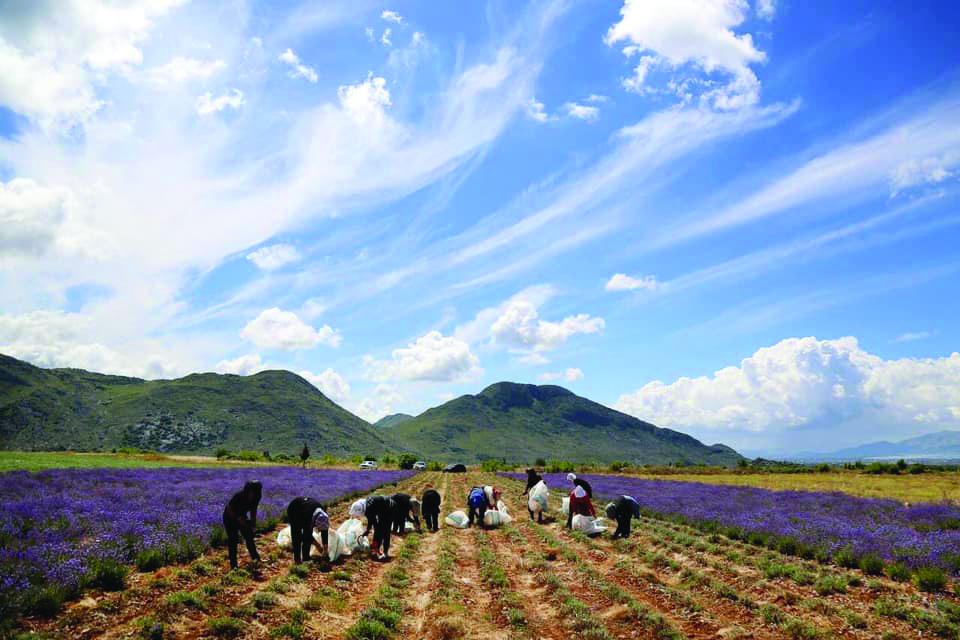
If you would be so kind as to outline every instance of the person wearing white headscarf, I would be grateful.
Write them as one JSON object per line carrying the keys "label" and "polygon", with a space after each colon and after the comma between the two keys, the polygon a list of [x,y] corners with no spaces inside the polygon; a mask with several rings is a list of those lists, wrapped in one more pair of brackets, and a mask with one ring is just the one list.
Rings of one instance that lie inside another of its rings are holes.
{"label": "person wearing white headscarf", "polygon": [[588,497],[592,500],[593,495],[592,488],[589,482],[583,479],[578,478],[574,473],[568,473],[567,478],[575,487],[582,487],[586,492]]}
{"label": "person wearing white headscarf", "polygon": [[323,506],[319,501],[305,497],[297,497],[290,502],[287,509],[287,519],[290,524],[292,543],[295,565],[303,561],[309,561],[311,556],[311,546],[315,543],[314,536],[314,531],[319,529],[321,536],[322,550],[326,550],[328,545],[329,517]]}
{"label": "person wearing white headscarf", "polygon": [[593,517],[597,517],[589,495],[585,489],[581,486],[576,486],[570,494],[569,509],[567,523],[567,528],[572,528],[572,520],[574,515],[583,515]]}
{"label": "person wearing white headscarf", "polygon": [[360,519],[364,517],[366,508],[366,499],[359,499],[352,504],[349,511],[349,516],[352,518]]}

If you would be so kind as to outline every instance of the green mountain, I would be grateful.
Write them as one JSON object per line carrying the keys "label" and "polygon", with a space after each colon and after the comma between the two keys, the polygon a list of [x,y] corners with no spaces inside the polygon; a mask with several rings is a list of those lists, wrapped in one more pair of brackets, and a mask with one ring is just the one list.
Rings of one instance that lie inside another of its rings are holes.
{"label": "green mountain", "polygon": [[0,354],[0,448],[31,450],[106,450],[116,447],[134,447],[176,453],[210,453],[219,448],[297,454],[305,441],[317,458],[322,454],[345,455],[377,453],[387,450],[382,437],[371,425],[331,401],[305,379],[286,371],[266,371],[250,376],[211,373],[193,374],[174,380],[147,381],[136,378],[100,374],[74,369],[42,369]]}
{"label": "green mountain", "polygon": [[508,462],[529,463],[537,458],[603,462],[626,461],[641,464],[662,464],[676,462],[734,465],[742,458],[739,454],[725,445],[706,446],[689,435],[661,428],[576,395],[561,387],[549,385],[541,386],[501,382],[488,387],[479,394],[461,396],[390,429],[385,435],[393,441],[395,450],[413,452],[428,459],[469,463],[491,458],[505,458]]}
{"label": "green mountain", "polygon": [[414,416],[402,413],[398,413],[394,414],[388,415],[373,423],[374,427],[381,429],[388,429],[396,426],[414,418]]}

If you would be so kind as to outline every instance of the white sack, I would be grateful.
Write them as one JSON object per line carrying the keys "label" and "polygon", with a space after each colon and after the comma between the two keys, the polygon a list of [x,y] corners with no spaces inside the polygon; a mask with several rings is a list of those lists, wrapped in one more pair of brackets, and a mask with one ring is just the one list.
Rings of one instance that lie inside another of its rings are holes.
{"label": "white sack", "polygon": [[529,496],[528,507],[533,513],[546,512],[548,509],[548,503],[549,491],[545,482],[541,480],[530,489]]}
{"label": "white sack", "polygon": [[570,499],[568,495],[567,497],[562,498],[561,511],[565,516],[569,514],[569,503]]}
{"label": "white sack", "polygon": [[409,521],[405,521],[404,531],[406,532],[415,531],[416,529],[415,524]]}
{"label": "white sack", "polygon": [[352,553],[363,548],[366,540],[362,535],[364,528],[363,523],[359,520],[355,518],[350,518],[342,523],[336,531],[341,538],[343,544],[341,551],[341,555],[352,555]]}
{"label": "white sack", "polygon": [[577,514],[573,516],[571,524],[573,530],[577,530],[589,535],[595,535],[601,533],[607,529],[603,524],[601,519],[596,519],[585,515]]}
{"label": "white sack", "polygon": [[[343,554],[343,540],[337,532],[332,530],[328,532],[328,556],[331,561],[335,561],[339,556]],[[277,544],[284,550],[292,550],[292,536],[289,524],[277,534]],[[314,541],[316,548],[322,549],[322,541],[319,530],[314,530]]]}
{"label": "white sack", "polygon": [[484,515],[484,524],[487,526],[495,527],[511,523],[512,522],[512,518],[507,511],[505,504],[502,501],[498,503],[498,510],[487,510]]}
{"label": "white sack", "polygon": [[458,510],[450,513],[445,519],[445,523],[456,528],[461,529],[467,528],[469,523],[469,519],[466,513],[462,510]]}
{"label": "white sack", "polygon": [[277,536],[277,544],[283,549],[288,551],[292,550],[292,542],[291,527],[288,525],[279,532]]}

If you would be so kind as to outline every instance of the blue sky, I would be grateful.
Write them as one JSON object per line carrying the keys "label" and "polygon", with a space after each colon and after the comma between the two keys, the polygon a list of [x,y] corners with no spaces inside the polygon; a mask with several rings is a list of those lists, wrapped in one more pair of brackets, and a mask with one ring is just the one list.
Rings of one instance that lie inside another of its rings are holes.
{"label": "blue sky", "polygon": [[751,452],[830,449],[858,442],[960,428],[960,252],[960,83],[956,37],[960,10],[945,3],[678,0],[670,2],[312,3],[133,1],[121,9],[99,0],[74,0],[0,7],[0,351],[46,366],[72,366],[157,379],[202,370],[249,374],[265,368],[290,368],[368,420],[396,411],[413,413],[500,380],[556,384],[644,419]]}

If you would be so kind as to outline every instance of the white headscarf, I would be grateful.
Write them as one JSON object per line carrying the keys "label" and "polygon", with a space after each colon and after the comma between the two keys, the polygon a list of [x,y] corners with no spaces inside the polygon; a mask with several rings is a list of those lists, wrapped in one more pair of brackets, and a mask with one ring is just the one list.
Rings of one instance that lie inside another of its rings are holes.
{"label": "white headscarf", "polygon": [[583,487],[578,486],[574,489],[573,494],[576,498],[580,499],[585,498],[587,494]]}
{"label": "white headscarf", "polygon": [[329,529],[329,515],[321,508],[317,508],[313,514],[313,524],[314,528],[322,531]]}
{"label": "white headscarf", "polygon": [[567,477],[568,481],[573,482],[577,479],[577,477],[574,473],[570,472],[572,473],[568,473]]}
{"label": "white headscarf", "polygon": [[360,518],[365,515],[366,503],[366,499],[361,499],[354,502],[351,506],[349,511],[349,515],[353,518]]}

